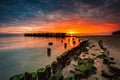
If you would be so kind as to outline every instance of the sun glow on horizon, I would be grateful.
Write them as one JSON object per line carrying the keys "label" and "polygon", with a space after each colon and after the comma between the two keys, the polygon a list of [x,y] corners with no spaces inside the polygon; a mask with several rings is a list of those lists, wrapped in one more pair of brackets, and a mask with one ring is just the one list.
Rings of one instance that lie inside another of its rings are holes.
{"label": "sun glow on horizon", "polygon": [[69,20],[58,21],[56,20],[57,21],[52,21],[49,23],[41,24],[38,22],[37,22],[33,24],[35,25],[31,24],[24,26],[20,25],[16,26],[10,26],[6,28],[6,25],[5,27],[1,27],[0,29],[0,33],[43,33],[47,32],[50,33],[48,32],[53,33],[67,33],[69,35],[73,36],[77,34],[78,36],[78,34],[81,35],[87,35],[91,34],[89,35],[94,34],[92,35],[100,34],[102,35],[107,34],[111,34],[112,32],[117,30],[118,28],[119,30],[119,26],[120,24],[115,24],[104,22],[105,23],[100,23],[96,21],[92,21],[92,22],[88,19],[89,20],[75,19],[71,19]]}

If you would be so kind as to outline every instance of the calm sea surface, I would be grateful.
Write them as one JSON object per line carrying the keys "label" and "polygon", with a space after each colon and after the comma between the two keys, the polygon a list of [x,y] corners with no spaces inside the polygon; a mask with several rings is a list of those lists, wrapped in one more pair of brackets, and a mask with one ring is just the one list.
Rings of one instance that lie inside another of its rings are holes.
{"label": "calm sea surface", "polygon": [[[65,51],[77,45],[78,43],[78,39],[79,38],[75,39],[77,43],[74,46],[72,43],[72,38],[64,38],[65,39],[57,38],[41,38],[18,36],[10,37],[0,37],[0,80],[9,80],[10,77],[16,74],[20,73],[24,73],[26,71],[30,72],[35,71],[41,67],[43,67],[55,60],[56,60],[56,56],[60,55],[61,54]],[[88,36],[90,37],[79,37],[81,40],[86,39],[99,40],[103,40],[103,41],[105,45],[110,51],[110,55],[114,57],[116,62],[120,65],[120,37],[103,36],[101,37],[92,37]],[[51,48],[51,56],[48,56],[47,53],[47,48]],[[68,46],[65,50],[64,46],[64,43],[67,43]],[[48,42],[53,42],[53,45],[51,46],[48,45]],[[63,43],[61,43],[61,40],[63,40]],[[70,41],[68,40],[70,39]]]}
{"label": "calm sea surface", "polygon": [[[72,39],[73,38],[63,38],[65,39],[57,38],[47,38],[29,37],[19,36],[15,37],[11,36],[13,37],[0,37],[0,80],[9,80],[10,77],[16,74],[20,73],[24,73],[26,71],[30,72],[35,71],[41,67],[43,67],[55,60],[56,60],[56,56],[57,56],[61,54],[67,50],[77,45],[78,43],[78,39],[75,39],[77,43],[74,45],[73,46]],[[51,56],[48,56],[47,53],[47,48],[51,48]],[[48,45],[49,42],[53,42],[53,45],[51,46]],[[65,50],[64,46],[64,43],[67,43],[67,47]],[[63,40],[63,43],[60,41]]]}

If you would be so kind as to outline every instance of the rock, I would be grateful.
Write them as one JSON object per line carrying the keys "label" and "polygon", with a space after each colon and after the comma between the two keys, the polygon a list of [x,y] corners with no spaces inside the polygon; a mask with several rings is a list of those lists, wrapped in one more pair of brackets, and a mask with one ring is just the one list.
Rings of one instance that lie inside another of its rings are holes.
{"label": "rock", "polygon": [[99,55],[96,57],[102,59],[106,57],[107,57],[106,54],[103,53]]}
{"label": "rock", "polygon": [[89,76],[95,73],[96,73],[97,68],[93,66],[95,65],[91,63],[88,63],[86,66],[88,72],[87,72]]}
{"label": "rock", "polygon": [[85,64],[86,64],[86,60],[80,59],[78,61],[78,65]]}
{"label": "rock", "polygon": [[109,58],[107,57],[106,56],[103,60],[104,65],[105,64],[108,64],[109,62]]}
{"label": "rock", "polygon": [[63,80],[64,78],[61,72],[59,71],[57,71],[54,75],[53,77],[55,78],[52,80],[56,79],[54,80]]}
{"label": "rock", "polygon": [[68,59],[65,64],[65,66],[69,65],[71,61],[71,59]]}
{"label": "rock", "polygon": [[120,73],[120,66],[116,64],[110,64],[109,68],[110,66],[110,71],[118,73]]}
{"label": "rock", "polygon": [[90,58],[88,58],[87,63],[90,63],[94,64],[94,59]]}
{"label": "rock", "polygon": [[18,74],[11,77],[10,80],[24,80],[24,74],[20,73],[22,74]]}
{"label": "rock", "polygon": [[74,80],[80,80],[80,78],[87,78],[87,74],[84,73],[79,71],[75,71],[74,78]]}
{"label": "rock", "polygon": [[63,79],[65,80],[72,80],[72,77],[67,77],[65,78]]}
{"label": "rock", "polygon": [[112,60],[109,60],[108,63],[111,64],[115,64],[117,63]]}
{"label": "rock", "polygon": [[107,71],[103,70],[101,74],[102,76],[109,79],[113,77],[113,74],[108,73]]}
{"label": "rock", "polygon": [[70,69],[70,73],[75,74],[75,71],[71,70]]}
{"label": "rock", "polygon": [[102,40],[99,40],[98,43],[101,49],[106,50],[108,49],[104,47],[103,42]]}
{"label": "rock", "polygon": [[85,64],[82,64],[80,65],[76,67],[75,66],[75,70],[76,70],[80,71],[84,73],[87,69]]}
{"label": "rock", "polygon": [[95,56],[97,55],[93,53],[90,55]]}

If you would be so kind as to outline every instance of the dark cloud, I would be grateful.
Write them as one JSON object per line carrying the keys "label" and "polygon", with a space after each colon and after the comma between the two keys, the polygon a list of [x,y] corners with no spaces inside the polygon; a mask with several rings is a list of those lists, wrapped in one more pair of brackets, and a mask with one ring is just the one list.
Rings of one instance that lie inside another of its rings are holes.
{"label": "dark cloud", "polygon": [[[0,0],[0,25],[5,25],[13,24],[13,25],[25,24],[25,22],[30,20],[32,19],[36,19],[42,21],[44,20],[45,21],[60,19],[66,19],[74,16],[75,17],[84,17],[99,18],[103,19],[107,21],[119,22],[120,20],[119,15],[120,17],[120,1],[118,0]],[[48,17],[51,15],[52,15],[52,17]]]}

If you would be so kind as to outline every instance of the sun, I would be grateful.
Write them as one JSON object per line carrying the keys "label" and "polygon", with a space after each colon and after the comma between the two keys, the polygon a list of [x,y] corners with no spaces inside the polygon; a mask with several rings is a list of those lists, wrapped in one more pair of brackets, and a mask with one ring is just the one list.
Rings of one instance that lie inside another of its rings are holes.
{"label": "sun", "polygon": [[74,31],[68,31],[67,33],[71,36],[72,36],[77,33]]}
{"label": "sun", "polygon": [[31,31],[33,28],[29,27],[27,27],[27,30]]}

